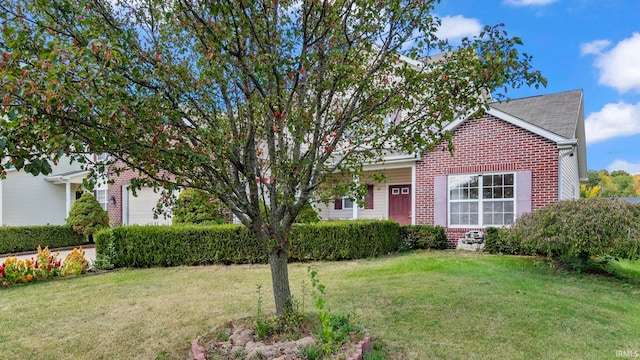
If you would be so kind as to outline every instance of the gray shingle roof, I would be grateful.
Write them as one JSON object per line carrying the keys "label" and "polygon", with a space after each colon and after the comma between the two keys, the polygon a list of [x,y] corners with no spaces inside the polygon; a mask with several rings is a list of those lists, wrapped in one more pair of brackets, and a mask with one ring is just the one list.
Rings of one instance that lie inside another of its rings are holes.
{"label": "gray shingle roof", "polygon": [[582,115],[582,90],[573,90],[569,91],[531,97],[516,99],[501,103],[497,102],[491,103],[490,106],[498,110],[509,114],[539,127],[568,139],[575,139],[579,136],[577,127]]}

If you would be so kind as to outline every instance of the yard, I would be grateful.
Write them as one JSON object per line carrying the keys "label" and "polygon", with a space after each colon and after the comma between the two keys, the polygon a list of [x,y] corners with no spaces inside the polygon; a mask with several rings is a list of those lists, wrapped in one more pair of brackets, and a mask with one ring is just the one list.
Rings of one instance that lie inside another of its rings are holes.
{"label": "yard", "polygon": [[[316,263],[320,279],[327,287],[327,301],[333,312],[355,312],[359,321],[371,331],[375,339],[385,341],[389,359],[497,359],[563,358],[602,359],[640,352],[640,263],[623,262],[616,267],[632,279],[625,280],[594,275],[573,275],[553,270],[539,259],[478,254],[462,254],[451,251],[422,252],[357,261]],[[261,265],[244,265],[120,270],[108,273],[0,289],[0,359],[30,358],[59,359],[185,359],[191,339],[209,332],[214,325],[226,320],[254,315],[257,307],[256,284],[263,284],[264,303],[269,309],[272,305],[269,268]],[[310,294],[303,295],[303,280],[309,290],[307,264],[290,264],[291,281],[295,295],[311,311]]]}

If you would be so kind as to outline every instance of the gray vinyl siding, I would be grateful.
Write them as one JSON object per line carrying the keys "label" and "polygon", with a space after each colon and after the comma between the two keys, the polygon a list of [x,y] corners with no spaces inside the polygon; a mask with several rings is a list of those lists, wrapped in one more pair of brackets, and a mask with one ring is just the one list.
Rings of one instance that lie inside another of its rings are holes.
{"label": "gray vinyl siding", "polygon": [[558,153],[561,158],[561,194],[559,194],[559,200],[565,200],[576,199],[580,197],[580,187],[578,161],[578,156],[569,156],[570,150],[563,150]]}

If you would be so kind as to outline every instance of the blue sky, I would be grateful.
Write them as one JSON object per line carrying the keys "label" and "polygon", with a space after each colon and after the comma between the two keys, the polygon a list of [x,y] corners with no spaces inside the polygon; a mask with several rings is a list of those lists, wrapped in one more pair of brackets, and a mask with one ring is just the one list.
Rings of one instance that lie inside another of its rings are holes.
{"label": "blue sky", "polygon": [[436,8],[436,14],[442,19],[441,37],[454,41],[457,37],[477,35],[484,25],[506,24],[505,28],[511,36],[520,36],[524,42],[523,51],[533,56],[533,68],[540,70],[548,80],[547,88],[523,88],[509,91],[508,96],[514,98],[579,89],[584,89],[585,107],[585,123],[587,139],[587,160],[589,169],[624,170],[633,174],[640,173],[640,0],[443,0]]}

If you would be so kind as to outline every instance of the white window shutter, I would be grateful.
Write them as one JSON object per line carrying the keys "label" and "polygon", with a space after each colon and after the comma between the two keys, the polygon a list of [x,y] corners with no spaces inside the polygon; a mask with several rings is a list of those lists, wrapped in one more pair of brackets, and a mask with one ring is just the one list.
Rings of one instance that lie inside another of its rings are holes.
{"label": "white window shutter", "polygon": [[516,171],[516,218],[519,218],[523,214],[531,212],[532,206],[532,176],[531,171]]}
{"label": "white window shutter", "polygon": [[434,176],[434,225],[437,225],[447,227],[447,217],[448,219],[447,206],[448,191],[447,182],[447,176]]}

